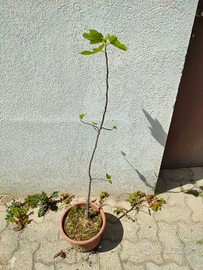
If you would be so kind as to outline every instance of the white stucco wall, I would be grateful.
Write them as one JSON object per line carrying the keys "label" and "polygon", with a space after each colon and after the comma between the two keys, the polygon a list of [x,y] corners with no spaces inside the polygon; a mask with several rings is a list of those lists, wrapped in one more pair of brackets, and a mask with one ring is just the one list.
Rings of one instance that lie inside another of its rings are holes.
{"label": "white stucco wall", "polygon": [[149,193],[154,190],[160,166],[174,105],[197,5],[198,0],[106,0],[102,1],[78,0],[2,0],[0,6],[1,10],[2,46],[1,74],[2,84],[1,148],[2,150],[0,194],[24,194],[44,191],[49,192],[56,190],[78,194],[86,194],[88,185],[87,169],[96,134],[92,128],[79,122],[79,114],[86,113],[86,120],[100,122],[104,106],[105,92],[105,61],[103,52],[90,56],[82,56],[79,52],[90,49],[89,42],[83,38],[82,34],[90,29],[94,29],[104,34],[116,35],[128,48],[127,53],[109,45],[108,52],[110,69],[109,80],[109,105],[105,126],[117,125],[118,129],[111,132],[102,131],[101,137],[93,166],[93,176],[104,177],[107,172],[112,176],[112,185],[99,181],[93,183],[92,192],[97,193],[103,190],[114,193],[132,192],[139,189]]}

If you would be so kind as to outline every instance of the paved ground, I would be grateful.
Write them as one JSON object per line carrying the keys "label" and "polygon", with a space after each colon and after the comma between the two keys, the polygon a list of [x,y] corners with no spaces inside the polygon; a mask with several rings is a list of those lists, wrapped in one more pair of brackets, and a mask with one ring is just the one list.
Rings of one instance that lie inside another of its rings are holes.
{"label": "paved ground", "polygon": [[[157,192],[158,196],[164,198],[166,202],[161,211],[149,213],[147,208],[143,206],[138,214],[133,210],[128,214],[136,221],[129,220],[125,217],[119,218],[113,211],[117,205],[130,209],[129,203],[124,201],[129,195],[116,196],[112,194],[106,199],[104,209],[107,219],[107,225],[96,253],[80,253],[73,250],[69,244],[61,236],[59,230],[59,220],[64,208],[56,212],[49,212],[42,218],[37,218],[37,210],[30,216],[31,222],[26,228],[20,231],[16,231],[12,230],[14,226],[5,221],[5,214],[6,207],[10,205],[12,197],[6,196],[0,196],[0,270],[65,270],[69,269],[80,270],[86,269],[101,270],[115,269],[130,270],[134,269],[143,270],[175,269],[182,270],[192,269],[197,270],[203,269],[203,197],[193,195],[186,192],[191,191],[203,191],[203,168],[188,168],[190,169],[164,170],[161,172],[157,188]],[[54,258],[55,254],[62,250],[66,253],[66,258],[58,257]],[[74,202],[84,200],[84,198],[79,198],[75,197]]]}

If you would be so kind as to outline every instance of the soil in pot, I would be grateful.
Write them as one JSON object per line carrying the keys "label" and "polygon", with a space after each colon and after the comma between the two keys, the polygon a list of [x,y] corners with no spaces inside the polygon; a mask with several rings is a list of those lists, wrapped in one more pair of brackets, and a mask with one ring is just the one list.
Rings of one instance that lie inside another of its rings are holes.
{"label": "soil in pot", "polygon": [[74,205],[68,212],[64,222],[64,230],[68,237],[76,241],[85,241],[91,238],[97,234],[100,230],[102,226],[102,218],[99,212],[96,210],[92,208],[89,209],[89,218],[87,221],[86,216],[86,207],[84,206]]}

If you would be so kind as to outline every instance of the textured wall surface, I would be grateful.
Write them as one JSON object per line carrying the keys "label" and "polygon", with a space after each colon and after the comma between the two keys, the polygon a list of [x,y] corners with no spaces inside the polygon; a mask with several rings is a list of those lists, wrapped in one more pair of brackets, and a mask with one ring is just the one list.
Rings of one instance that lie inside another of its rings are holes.
{"label": "textured wall surface", "polygon": [[156,184],[168,130],[194,19],[197,4],[197,0],[106,0],[102,1],[92,0],[73,1],[69,0],[2,0],[0,6],[2,13],[1,17],[2,41],[2,57],[1,68],[2,84],[1,149],[2,153],[0,186],[2,194],[23,194],[43,191],[50,192],[56,190],[86,195],[88,184],[87,168],[96,134],[93,128],[79,122],[79,114],[85,113],[87,121],[100,122],[103,110],[105,97],[105,60],[103,52],[90,56],[82,56],[79,52],[90,49],[89,42],[83,38],[82,34],[90,29],[95,29],[104,34],[116,35],[128,48],[127,53],[111,46],[108,51],[110,68],[109,81],[109,105],[105,126],[117,125],[118,129],[111,132],[102,131],[93,166],[93,176],[104,177],[106,173],[111,174],[113,185],[96,180],[93,184],[93,193],[105,190],[111,193],[133,192],[138,189],[152,193]]}

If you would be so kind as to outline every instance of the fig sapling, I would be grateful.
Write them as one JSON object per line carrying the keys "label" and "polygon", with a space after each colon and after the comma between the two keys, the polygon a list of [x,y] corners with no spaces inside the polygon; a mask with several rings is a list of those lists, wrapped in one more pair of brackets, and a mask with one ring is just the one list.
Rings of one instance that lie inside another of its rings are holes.
{"label": "fig sapling", "polygon": [[[97,134],[92,154],[89,163],[88,171],[89,179],[89,185],[87,202],[86,219],[90,218],[89,217],[89,204],[90,200],[91,186],[92,180],[96,179],[92,177],[91,172],[91,168],[98,142],[100,134],[102,129],[106,130],[111,131],[118,128],[115,125],[111,128],[106,128],[103,126],[107,110],[108,103],[109,83],[109,72],[108,61],[107,48],[110,44],[124,51],[127,51],[127,47],[123,44],[122,45],[115,35],[110,36],[109,34],[105,37],[100,33],[95,30],[91,29],[90,28],[89,33],[84,33],[83,36],[85,39],[89,40],[91,45],[98,44],[102,44],[97,48],[93,48],[93,50],[91,51],[84,51],[79,54],[86,55],[92,55],[100,52],[104,53],[106,66],[106,92],[105,105],[100,125],[94,122],[90,123],[85,122],[83,119],[85,116],[85,114],[81,114],[79,117],[81,122],[88,125],[92,126],[97,133]],[[106,175],[106,179],[99,179],[102,180],[107,181],[111,183],[112,185],[111,176],[107,174]]]}

